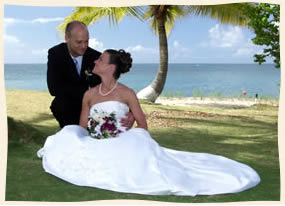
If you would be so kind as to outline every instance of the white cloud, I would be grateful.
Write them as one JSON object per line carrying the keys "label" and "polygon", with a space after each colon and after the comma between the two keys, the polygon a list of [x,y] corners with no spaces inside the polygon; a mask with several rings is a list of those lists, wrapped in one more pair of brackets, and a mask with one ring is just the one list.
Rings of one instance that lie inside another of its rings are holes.
{"label": "white cloud", "polygon": [[144,47],[143,45],[139,44],[138,45],[132,46],[130,46],[126,48],[124,48],[125,51],[131,53],[132,59],[133,57],[133,62],[140,63],[138,62],[142,63],[157,62],[159,59],[159,49],[157,48]]}
{"label": "white cloud", "polygon": [[[31,46],[26,43],[23,42],[23,38],[19,32],[15,35],[13,35],[9,34],[9,28],[13,26],[17,26],[19,24],[43,24],[53,22],[57,22],[62,21],[65,19],[61,17],[56,17],[58,18],[38,18],[30,20],[19,19],[15,18],[4,18],[4,35],[3,41],[4,39],[4,59],[9,62],[9,59],[20,59],[20,61],[28,61],[28,59],[32,59],[32,58],[43,61],[46,61],[47,53],[47,49],[35,49],[31,48]],[[23,55],[26,55],[24,59],[23,60]]]}
{"label": "white cloud", "polygon": [[5,43],[9,43],[10,45],[10,43],[15,44],[19,43],[20,41],[17,37],[5,34],[4,35],[4,41]]}
{"label": "white cloud", "polygon": [[15,36],[6,34],[5,32],[3,36],[4,44],[4,48],[5,50],[9,49],[13,50],[23,48],[25,47],[25,45],[20,39]]}
{"label": "white cloud", "polygon": [[4,25],[6,26],[15,24],[20,23],[44,23],[57,22],[62,21],[65,19],[62,17],[56,17],[54,18],[38,18],[31,20],[27,20],[11,18],[4,18]]}
{"label": "white cloud", "polygon": [[261,51],[261,47],[256,45],[252,43],[251,38],[247,39],[241,28],[236,26],[222,26],[218,24],[216,24],[216,25],[208,30],[208,35],[209,39],[204,41],[199,44],[202,47],[208,47],[224,49],[230,55],[233,57],[244,57],[246,58],[251,57],[256,53],[262,52]]}
{"label": "white cloud", "polygon": [[246,41],[241,42],[241,45],[238,47],[237,48],[234,54],[233,55],[233,56],[238,57],[245,56],[243,57],[252,56],[256,53],[261,53],[262,49],[261,48],[263,47],[253,44],[252,41],[249,39]]}
{"label": "white cloud", "polygon": [[183,62],[187,61],[190,57],[191,57],[192,53],[191,49],[187,48],[182,46],[178,40],[174,40],[172,48],[170,45],[169,50],[169,57],[172,58],[173,56],[174,60],[175,60]]}
{"label": "white cloud", "polygon": [[20,42],[20,41],[16,36],[8,35],[7,32],[7,26],[13,25],[14,24],[18,22],[18,20],[13,18],[4,18],[4,43],[7,44],[7,43],[10,44],[16,44]]}
{"label": "white cloud", "polygon": [[14,18],[4,18],[4,24],[5,26],[17,23],[20,21]]}
{"label": "white cloud", "polygon": [[140,45],[138,45],[131,47],[127,47],[126,50],[127,51],[131,53],[133,52],[134,53],[145,53],[154,54],[158,54],[158,50],[157,49],[144,47],[143,46],[139,44]]}
{"label": "white cloud", "polygon": [[236,52],[235,54],[234,52],[234,56],[247,56],[251,54],[251,50],[248,48],[239,48]]}
{"label": "white cloud", "polygon": [[145,50],[144,49],[144,47],[140,45],[138,45],[134,47],[128,47],[127,50],[131,52],[136,52]]}
{"label": "white cloud", "polygon": [[177,52],[181,51],[184,52],[188,52],[192,51],[188,48],[182,46],[178,40],[174,40],[173,45],[174,50]]}
{"label": "white cloud", "polygon": [[179,48],[180,46],[180,44],[176,39],[173,44],[174,48]]}
{"label": "white cloud", "polygon": [[210,46],[215,47],[228,48],[235,47],[241,43],[244,39],[244,37],[242,31],[239,27],[235,26],[236,27],[229,27],[226,29],[218,24],[217,24],[209,30],[210,44]]}
{"label": "white cloud", "polygon": [[56,17],[58,18],[38,18],[31,21],[33,23],[46,23],[55,22],[62,21],[65,19],[61,17]]}
{"label": "white cloud", "polygon": [[[131,53],[133,57],[133,59],[137,62],[158,62],[159,60],[159,48],[155,48],[145,47],[143,45],[139,44],[134,46],[130,46],[125,49],[126,51]],[[186,62],[190,57],[192,53],[190,49],[182,46],[178,40],[174,40],[173,42],[169,42],[169,61]]]}
{"label": "white cloud", "polygon": [[5,52],[9,47],[11,50],[15,50],[15,48],[20,49],[18,48],[23,48],[25,45],[20,40],[17,36],[7,34],[7,26],[9,26],[15,24],[19,22],[20,21],[14,18],[5,18],[4,21],[4,29],[3,36]]}
{"label": "white cloud", "polygon": [[90,47],[99,51],[104,51],[103,42],[101,42],[97,40],[94,38],[90,39],[89,40],[89,47]]}
{"label": "white cloud", "polygon": [[15,24],[20,22],[20,20],[13,18],[4,18],[4,34],[6,34],[7,28],[7,27]]}

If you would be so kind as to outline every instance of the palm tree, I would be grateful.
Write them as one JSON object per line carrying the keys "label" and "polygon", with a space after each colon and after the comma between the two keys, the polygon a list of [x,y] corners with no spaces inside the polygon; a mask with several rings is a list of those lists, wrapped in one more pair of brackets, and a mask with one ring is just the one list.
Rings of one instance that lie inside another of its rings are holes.
{"label": "palm tree", "polygon": [[192,6],[168,5],[134,6],[136,7],[76,7],[75,11],[71,15],[66,18],[64,23],[59,26],[60,29],[64,29],[67,23],[73,20],[79,20],[88,25],[94,23],[104,17],[108,17],[110,22],[110,23],[117,24],[125,16],[134,16],[140,20],[144,19],[148,20],[151,27],[156,35],[158,35],[159,41],[160,60],[158,72],[151,84],[137,93],[138,98],[145,99],[154,102],[162,92],[167,78],[168,64],[168,49],[167,38],[177,19],[191,14],[199,16],[208,16],[219,21],[221,23],[229,23],[234,25],[245,26],[248,24],[249,19],[246,13],[248,7],[255,6],[251,3],[241,3],[237,4],[213,5]]}
{"label": "palm tree", "polygon": [[170,32],[174,25],[176,20],[181,17],[184,17],[190,14],[201,16],[209,16],[212,18],[216,19],[222,23],[230,23],[235,25],[244,26],[248,24],[248,18],[245,13],[247,7],[252,6],[252,4],[229,4],[225,5],[199,6],[190,6],[160,5],[150,6],[144,17],[150,20],[151,26],[158,35],[159,39],[160,61],[158,72],[155,78],[150,85],[138,92],[137,95],[140,98],[149,100],[154,103],[163,90],[165,83],[167,75],[168,67],[168,53],[167,36]]}

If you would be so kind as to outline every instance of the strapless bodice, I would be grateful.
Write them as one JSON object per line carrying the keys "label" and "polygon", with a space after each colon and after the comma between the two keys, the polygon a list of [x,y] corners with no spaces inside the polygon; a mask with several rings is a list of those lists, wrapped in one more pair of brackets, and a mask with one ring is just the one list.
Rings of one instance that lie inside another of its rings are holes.
{"label": "strapless bodice", "polygon": [[107,101],[103,102],[97,103],[91,106],[89,113],[91,116],[96,109],[99,112],[105,112],[110,113],[114,112],[116,115],[116,116],[118,127],[120,130],[125,131],[126,129],[126,128],[121,126],[120,121],[120,119],[126,117],[126,113],[129,112],[129,108],[128,105],[119,101]]}

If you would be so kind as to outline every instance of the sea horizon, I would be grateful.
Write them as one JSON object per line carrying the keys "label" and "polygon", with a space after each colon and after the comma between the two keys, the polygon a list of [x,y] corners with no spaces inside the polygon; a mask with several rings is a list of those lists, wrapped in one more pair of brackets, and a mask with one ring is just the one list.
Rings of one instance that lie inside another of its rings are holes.
{"label": "sea horizon", "polygon": [[[235,63],[168,63],[168,69],[167,78],[162,95],[173,96],[182,96],[189,97],[198,95],[205,96],[237,96],[241,95],[243,90],[247,90],[247,95],[252,97],[256,95],[279,98],[280,92],[280,69],[275,68],[274,64],[267,63],[259,65],[255,63],[243,63],[239,64]],[[46,77],[47,63],[5,63],[4,68],[5,88],[10,89],[17,89],[32,90],[47,91]],[[119,81],[133,89],[136,92],[151,84],[157,73],[159,63],[134,63],[131,69],[128,73],[122,75]]]}
{"label": "sea horizon", "polygon": [[[241,65],[248,64],[257,65],[259,66],[259,64],[257,63],[198,63],[200,62],[194,63],[184,63],[178,62],[180,63],[167,63],[170,64],[218,64],[222,65],[227,64],[234,64]],[[16,65],[23,64],[21,65],[34,64],[47,64],[47,62],[45,63],[4,63],[4,65],[13,64],[18,64]],[[132,63],[135,64],[160,64],[158,63],[147,63],[140,62],[136,63]],[[260,65],[260,66],[263,65],[274,65],[274,63],[264,63]]]}

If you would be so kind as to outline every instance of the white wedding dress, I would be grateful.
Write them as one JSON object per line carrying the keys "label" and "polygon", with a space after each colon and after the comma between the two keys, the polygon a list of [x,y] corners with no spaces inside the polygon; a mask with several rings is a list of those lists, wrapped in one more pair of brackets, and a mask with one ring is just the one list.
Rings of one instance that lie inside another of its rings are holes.
{"label": "white wedding dress", "polygon": [[[120,134],[118,137],[105,139],[97,139],[91,138],[86,130],[79,126],[75,125],[70,125],[65,127],[54,135],[48,137],[43,148],[38,151],[38,156],[42,158],[42,164],[45,171],[55,176],[73,184],[81,186],[87,186],[120,192],[154,195],[177,195],[184,196],[207,195],[230,193],[236,193],[256,186],[260,181],[260,177],[253,169],[246,165],[229,159],[224,157],[205,153],[195,153],[178,151],[162,147],[151,137],[147,131],[141,128],[133,128]],[[118,119],[122,118],[129,109],[126,104],[116,101],[106,101],[108,102],[98,103],[91,107],[90,111],[95,109],[99,111],[115,112]]]}

